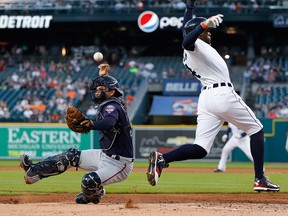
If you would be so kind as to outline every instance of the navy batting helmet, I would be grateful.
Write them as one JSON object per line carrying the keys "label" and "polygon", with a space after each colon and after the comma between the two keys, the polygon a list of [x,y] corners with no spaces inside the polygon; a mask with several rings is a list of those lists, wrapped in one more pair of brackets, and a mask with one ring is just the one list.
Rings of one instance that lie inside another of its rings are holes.
{"label": "navy batting helmet", "polygon": [[191,19],[185,24],[184,29],[184,35],[186,35],[196,28],[200,23],[207,20],[205,17],[198,17]]}

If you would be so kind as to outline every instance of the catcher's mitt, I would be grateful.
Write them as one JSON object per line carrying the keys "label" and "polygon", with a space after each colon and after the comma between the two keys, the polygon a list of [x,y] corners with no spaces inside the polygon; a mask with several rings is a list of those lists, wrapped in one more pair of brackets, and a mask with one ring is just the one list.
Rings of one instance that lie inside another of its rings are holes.
{"label": "catcher's mitt", "polygon": [[67,125],[72,131],[79,133],[85,134],[89,132],[90,130],[90,128],[86,126],[82,125],[80,125],[81,122],[87,119],[85,115],[76,107],[72,106],[70,106],[67,108],[66,119],[65,117]]}

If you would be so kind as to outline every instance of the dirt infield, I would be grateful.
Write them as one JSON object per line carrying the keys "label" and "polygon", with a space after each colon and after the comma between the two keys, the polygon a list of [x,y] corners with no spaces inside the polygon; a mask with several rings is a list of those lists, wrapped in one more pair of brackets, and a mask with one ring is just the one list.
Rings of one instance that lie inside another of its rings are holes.
{"label": "dirt infield", "polygon": [[[252,193],[250,194],[108,194],[102,199],[100,204],[94,204],[82,205],[74,203],[75,194],[30,195],[10,196],[0,196],[0,215],[3,216],[29,216],[63,216],[71,215],[75,216],[90,215],[110,216],[115,215],[131,216],[140,215],[175,216],[179,215],[184,216],[189,215],[198,216],[244,216],[248,215],[253,216],[288,216],[288,193]],[[195,168],[191,169],[185,167],[185,171],[200,172],[206,172],[211,170]],[[229,169],[229,172],[251,172],[254,170],[248,169]],[[287,169],[279,170],[281,169],[271,170],[269,168],[269,173],[276,172],[287,173]],[[142,168],[133,170],[137,172],[143,172]],[[184,171],[177,168],[175,172]]]}
{"label": "dirt infield", "polygon": [[189,215],[198,216],[248,216],[288,216],[288,194],[274,193],[256,193],[254,194],[152,194],[108,194],[102,200],[100,204],[94,204],[82,205],[74,203],[74,194],[55,194],[42,196],[38,195],[23,195],[15,197],[0,197],[0,216],[27,216],[25,215],[33,216],[63,216],[71,215],[75,216],[86,215],[96,215],[107,216],[118,215],[131,216],[140,215],[175,216],[179,215],[184,216]]}

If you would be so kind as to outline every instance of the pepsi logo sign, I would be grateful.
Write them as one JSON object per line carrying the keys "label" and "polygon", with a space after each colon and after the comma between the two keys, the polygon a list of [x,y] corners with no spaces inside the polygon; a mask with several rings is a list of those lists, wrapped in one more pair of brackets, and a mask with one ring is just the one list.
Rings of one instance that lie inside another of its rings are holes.
{"label": "pepsi logo sign", "polygon": [[140,29],[144,32],[149,33],[154,31],[158,28],[159,24],[159,18],[156,13],[155,13],[151,11],[146,11],[142,13],[141,13],[138,18],[138,25]]}

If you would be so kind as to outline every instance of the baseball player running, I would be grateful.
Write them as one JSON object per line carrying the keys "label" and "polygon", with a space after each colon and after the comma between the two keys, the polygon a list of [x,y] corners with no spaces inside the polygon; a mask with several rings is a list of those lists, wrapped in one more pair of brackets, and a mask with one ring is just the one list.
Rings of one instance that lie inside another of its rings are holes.
{"label": "baseball player running", "polygon": [[155,151],[151,152],[149,159],[149,165],[147,173],[147,180],[153,186],[157,184],[163,168],[167,167],[170,162],[179,161],[190,159],[200,159],[205,157],[209,152],[216,136],[225,121],[233,124],[244,131],[251,139],[250,141],[251,151],[254,161],[254,168],[255,172],[254,187],[254,191],[279,191],[280,187],[268,180],[263,171],[264,157],[264,137],[263,126],[252,111],[235,91],[231,82],[227,65],[223,59],[219,54],[211,45],[211,37],[210,28],[217,28],[223,20],[223,14],[218,14],[207,19],[203,17],[198,17],[191,19],[194,16],[195,0],[187,0],[183,23],[183,40],[182,45],[184,49],[183,58],[183,63],[189,73],[190,73],[200,80],[203,87],[198,99],[198,111],[196,135],[194,144],[185,144],[176,149],[162,155],[161,153]]}
{"label": "baseball player running", "polygon": [[[133,167],[133,151],[131,126],[125,109],[120,99],[123,94],[119,87],[118,81],[112,76],[107,75],[103,76],[98,76],[93,79],[89,88],[91,96],[97,107],[97,120],[93,121],[88,118],[80,123],[94,130],[98,130],[100,134],[99,142],[101,149],[78,150],[70,147],[67,151],[57,155],[49,157],[44,160],[34,164],[28,155],[21,155],[20,160],[20,166],[25,170],[25,180],[26,184],[32,184],[44,178],[61,174],[71,167],[81,168],[88,171],[83,177],[81,183],[82,192],[77,195],[75,201],[80,204],[86,204],[91,202],[97,204],[106,192],[102,186],[123,181],[130,175]],[[99,74],[104,71],[108,71],[108,64],[101,64]]]}
{"label": "baseball player running", "polygon": [[222,141],[225,143],[230,135],[230,137],[228,141],[223,148],[221,156],[217,169],[214,170],[214,172],[222,172],[226,171],[226,164],[229,154],[237,147],[241,149],[249,159],[249,160],[253,162],[253,158],[251,154],[250,145],[250,137],[242,130],[238,128],[234,125],[230,123],[228,123],[228,127],[227,134],[222,135]]}

